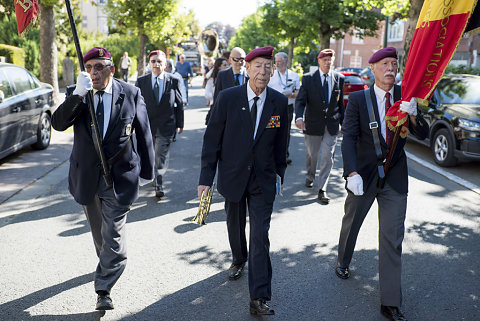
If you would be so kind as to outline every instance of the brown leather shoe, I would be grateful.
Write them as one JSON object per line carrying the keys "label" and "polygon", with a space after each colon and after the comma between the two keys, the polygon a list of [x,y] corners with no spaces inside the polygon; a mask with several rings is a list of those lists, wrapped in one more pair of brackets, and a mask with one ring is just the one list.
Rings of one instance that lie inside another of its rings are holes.
{"label": "brown leather shoe", "polygon": [[274,315],[275,313],[273,309],[271,309],[264,299],[255,299],[250,301],[250,314],[255,315]]}
{"label": "brown leather shoe", "polygon": [[382,315],[392,321],[407,321],[407,320],[403,314],[400,311],[398,307],[388,306],[381,305],[381,311]]}
{"label": "brown leather shoe", "polygon": [[342,279],[348,279],[350,276],[349,268],[347,267],[344,268],[337,266],[335,270],[335,274],[338,275],[336,276]]}
{"label": "brown leather shoe", "polygon": [[236,280],[240,278],[244,269],[245,263],[245,262],[241,264],[239,264],[237,265],[232,263],[228,271],[228,276],[229,280]]}

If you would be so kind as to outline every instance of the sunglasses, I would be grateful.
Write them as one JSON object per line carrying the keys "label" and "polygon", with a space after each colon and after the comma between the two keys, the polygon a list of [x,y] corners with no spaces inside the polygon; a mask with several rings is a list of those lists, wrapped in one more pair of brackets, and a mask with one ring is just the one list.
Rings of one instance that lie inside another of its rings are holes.
{"label": "sunglasses", "polygon": [[152,59],[151,61],[150,59],[150,63],[154,64],[157,63],[161,64],[162,62],[162,60],[156,60]]}
{"label": "sunglasses", "polygon": [[236,62],[242,62],[246,59],[245,58],[241,57],[240,58],[232,57],[232,60]]}
{"label": "sunglasses", "polygon": [[93,66],[89,64],[85,66],[86,71],[89,72],[92,70],[92,66],[94,70],[95,71],[99,72],[102,71],[105,67],[109,67],[112,65],[108,64],[103,65],[105,64],[98,63]]}

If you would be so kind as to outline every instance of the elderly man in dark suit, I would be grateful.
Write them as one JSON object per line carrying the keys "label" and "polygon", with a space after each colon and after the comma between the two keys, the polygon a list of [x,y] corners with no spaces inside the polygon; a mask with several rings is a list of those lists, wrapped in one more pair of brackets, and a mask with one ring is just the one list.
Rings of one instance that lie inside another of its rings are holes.
{"label": "elderly man in dark suit", "polygon": [[[58,108],[52,116],[52,125],[56,130],[63,131],[73,125],[74,129],[74,141],[70,160],[69,189],[75,200],[82,205],[91,229],[99,262],[95,275],[95,290],[98,294],[96,309],[101,310],[113,309],[110,291],[126,267],[126,253],[125,230],[126,217],[131,205],[138,198],[139,179],[151,180],[153,176],[154,151],[145,103],[139,89],[113,77],[115,69],[108,50],[95,46],[85,54],[83,58],[87,72],[81,72],[78,77],[76,86],[67,87],[66,100]],[[91,118],[84,98],[93,87],[94,103],[102,146],[110,167],[113,186],[109,186],[102,177],[102,171],[99,158],[92,139]],[[135,130],[138,149],[133,149],[132,134]]]}
{"label": "elderly man in dark suit", "polygon": [[[225,209],[227,213],[227,226],[233,261],[228,274],[231,281],[239,278],[248,259],[248,273],[250,297],[250,313],[261,315],[275,314],[265,301],[271,300],[271,283],[272,271],[269,253],[269,241],[268,234],[275,195],[280,192],[286,167],[286,148],[288,133],[288,116],[287,109],[288,101],[285,96],[267,86],[273,71],[273,47],[263,47],[251,51],[245,58],[249,81],[243,85],[223,90],[215,101],[215,106],[205,132],[202,153],[201,171],[197,195],[207,192],[212,185],[218,164],[218,190],[225,198]],[[247,206],[250,220],[250,250],[248,255],[245,231]]]}
{"label": "elderly man in dark suit", "polygon": [[344,103],[343,96],[344,76],[331,70],[334,60],[334,51],[330,49],[326,49],[321,51],[317,57],[319,70],[305,75],[302,80],[302,85],[295,102],[296,122],[296,126],[304,131],[305,135],[306,161],[306,166],[307,172],[305,186],[309,188],[313,187],[316,172],[319,153],[321,153],[319,177],[318,183],[319,185],[318,198],[322,204],[329,204],[329,199],[326,193],[328,181],[333,164],[335,147],[340,124],[342,124],[344,112]]}
{"label": "elderly man in dark suit", "polygon": [[171,74],[165,71],[166,63],[166,57],[163,51],[157,50],[148,53],[149,65],[152,71],[151,73],[138,78],[135,85],[140,88],[142,94],[145,99],[152,135],[154,140],[155,154],[155,179],[154,184],[156,197],[160,198],[165,195],[163,187],[163,178],[168,167],[169,149],[176,131],[180,134],[182,133],[184,124],[184,118],[183,99],[180,88],[179,80]]}
{"label": "elderly man in dark suit", "polygon": [[245,54],[244,50],[238,47],[232,49],[228,60],[232,67],[219,72],[215,83],[214,100],[218,97],[219,93],[224,89],[236,86],[242,85],[247,82],[248,76],[244,69]]}
{"label": "elderly man in dark suit", "polygon": [[[381,302],[381,313],[389,319],[397,321],[406,320],[399,308],[401,304],[401,263],[402,243],[404,236],[404,224],[406,213],[408,185],[408,174],[407,163],[404,147],[406,139],[400,137],[397,144],[385,178],[384,186],[378,183],[378,178],[383,172],[383,162],[391,145],[393,133],[388,129],[384,118],[389,107],[401,98],[400,86],[394,85],[398,66],[396,48],[388,47],[376,52],[369,60],[376,81],[373,87],[364,91],[355,92],[350,95],[342,128],[343,135],[342,149],[344,168],[344,176],[347,181],[346,189],[348,193],[345,203],[345,214],[343,218],[339,241],[336,274],[340,279],[347,279],[350,275],[349,267],[353,254],[359,230],[372,204],[376,198],[378,205],[379,229],[379,278]],[[427,137],[429,128],[413,101],[411,102],[402,102],[400,109],[408,114],[409,128],[410,134],[421,140]]]}

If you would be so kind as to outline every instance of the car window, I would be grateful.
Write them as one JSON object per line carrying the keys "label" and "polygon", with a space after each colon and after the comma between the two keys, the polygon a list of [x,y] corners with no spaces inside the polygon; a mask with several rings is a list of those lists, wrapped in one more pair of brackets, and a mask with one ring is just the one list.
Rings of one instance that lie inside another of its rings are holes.
{"label": "car window", "polygon": [[480,88],[480,78],[443,78],[439,83],[437,88],[440,100],[440,103],[447,104],[480,104],[480,91],[477,89]]}
{"label": "car window", "polygon": [[12,67],[9,66],[2,69],[7,76],[10,80],[14,87],[15,94],[19,94],[32,89],[33,88],[33,80],[31,76],[27,71],[22,68]]}
{"label": "car window", "polygon": [[1,69],[0,71],[0,95],[2,99],[6,99],[12,96],[12,92],[10,84],[8,80],[2,71]]}
{"label": "car window", "polygon": [[356,76],[346,75],[345,76],[345,83],[354,84],[363,84],[363,82],[361,78]]}

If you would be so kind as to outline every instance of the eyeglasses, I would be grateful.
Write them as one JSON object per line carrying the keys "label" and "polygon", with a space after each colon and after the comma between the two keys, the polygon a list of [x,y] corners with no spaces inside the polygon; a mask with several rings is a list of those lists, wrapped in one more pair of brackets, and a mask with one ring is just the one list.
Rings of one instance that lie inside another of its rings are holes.
{"label": "eyeglasses", "polygon": [[150,59],[150,63],[154,64],[157,63],[161,64],[162,62],[162,60],[156,60],[152,59],[151,61]]}
{"label": "eyeglasses", "polygon": [[102,71],[105,67],[109,67],[112,65],[108,64],[103,65],[105,64],[97,63],[99,64],[95,64],[94,66],[87,64],[89,65],[85,65],[85,68],[87,72],[90,72],[92,70],[92,66],[94,70],[95,71],[99,72]]}
{"label": "eyeglasses", "polygon": [[235,57],[231,57],[233,61],[238,62],[242,62],[246,59],[242,57],[237,58]]}

